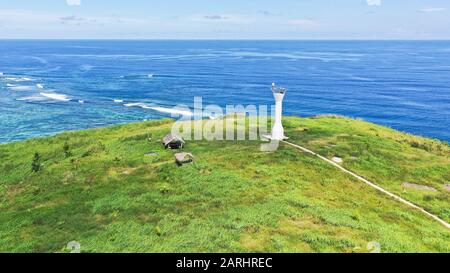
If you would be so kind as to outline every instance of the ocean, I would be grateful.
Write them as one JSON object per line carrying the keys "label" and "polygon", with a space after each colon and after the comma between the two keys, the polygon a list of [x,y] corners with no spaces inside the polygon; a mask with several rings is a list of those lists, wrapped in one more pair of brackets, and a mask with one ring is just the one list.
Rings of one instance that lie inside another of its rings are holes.
{"label": "ocean", "polygon": [[450,41],[202,41],[195,41],[43,40],[0,40],[0,142],[2,143],[55,134],[63,131],[98,127],[115,124],[170,117],[173,106],[180,104],[192,106],[195,95],[202,97],[204,105],[215,104],[220,106],[241,104],[270,105],[274,103],[270,88],[273,81],[288,89],[284,105],[284,114],[304,117],[332,113],[358,118],[414,134],[450,141]]}

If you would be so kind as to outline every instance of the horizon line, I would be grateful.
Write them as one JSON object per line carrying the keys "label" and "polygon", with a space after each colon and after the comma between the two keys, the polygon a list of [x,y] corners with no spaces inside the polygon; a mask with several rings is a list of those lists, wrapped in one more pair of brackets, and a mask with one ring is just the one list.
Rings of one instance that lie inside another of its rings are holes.
{"label": "horizon line", "polygon": [[420,38],[416,39],[412,38],[368,38],[329,38],[293,38],[295,39],[287,38],[4,38],[0,37],[0,41],[12,41],[16,40],[18,41],[22,40],[39,41],[83,41],[450,41],[450,38],[434,38],[426,39]]}

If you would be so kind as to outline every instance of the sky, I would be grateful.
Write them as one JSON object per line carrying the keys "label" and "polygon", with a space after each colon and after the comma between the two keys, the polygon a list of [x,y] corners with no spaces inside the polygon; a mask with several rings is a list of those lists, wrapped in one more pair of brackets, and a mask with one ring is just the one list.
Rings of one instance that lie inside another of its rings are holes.
{"label": "sky", "polygon": [[180,39],[450,39],[450,0],[166,0],[162,1],[142,0],[0,0],[0,39]]}

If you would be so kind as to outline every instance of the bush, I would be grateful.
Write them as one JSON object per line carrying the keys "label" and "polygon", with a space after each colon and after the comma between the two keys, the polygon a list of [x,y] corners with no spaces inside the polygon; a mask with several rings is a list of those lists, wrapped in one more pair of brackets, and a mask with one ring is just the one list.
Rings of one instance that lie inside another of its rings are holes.
{"label": "bush", "polygon": [[158,226],[156,226],[155,229],[154,229],[157,236],[161,236],[162,234],[161,228]]}
{"label": "bush", "polygon": [[70,148],[68,144],[69,143],[65,143],[63,147],[63,150],[66,158],[68,158],[72,156],[71,151],[70,153]]}
{"label": "bush", "polygon": [[32,168],[32,172],[39,172],[41,169],[41,165],[40,160],[41,162],[41,157],[39,153],[36,152],[33,159],[31,166]]}
{"label": "bush", "polygon": [[423,200],[427,202],[435,200],[434,199],[434,197],[430,195],[425,195],[424,197],[423,195]]}
{"label": "bush", "polygon": [[106,152],[106,147],[102,142],[98,142],[92,146],[85,152],[80,156],[83,157],[88,157],[92,155],[97,153]]}

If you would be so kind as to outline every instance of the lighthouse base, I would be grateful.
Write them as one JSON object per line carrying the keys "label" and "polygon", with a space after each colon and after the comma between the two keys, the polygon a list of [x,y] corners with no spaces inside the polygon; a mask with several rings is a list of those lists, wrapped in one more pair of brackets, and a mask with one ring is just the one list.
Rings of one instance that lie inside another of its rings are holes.
{"label": "lighthouse base", "polygon": [[280,141],[287,140],[290,138],[285,136],[284,136],[280,138],[281,137],[275,137],[269,134],[267,135],[263,135],[262,137],[269,140],[276,140]]}
{"label": "lighthouse base", "polygon": [[273,126],[270,139],[273,140],[279,140],[279,141],[287,139],[285,135],[285,131],[282,125],[281,121],[281,117],[279,117],[275,122],[274,126]]}

